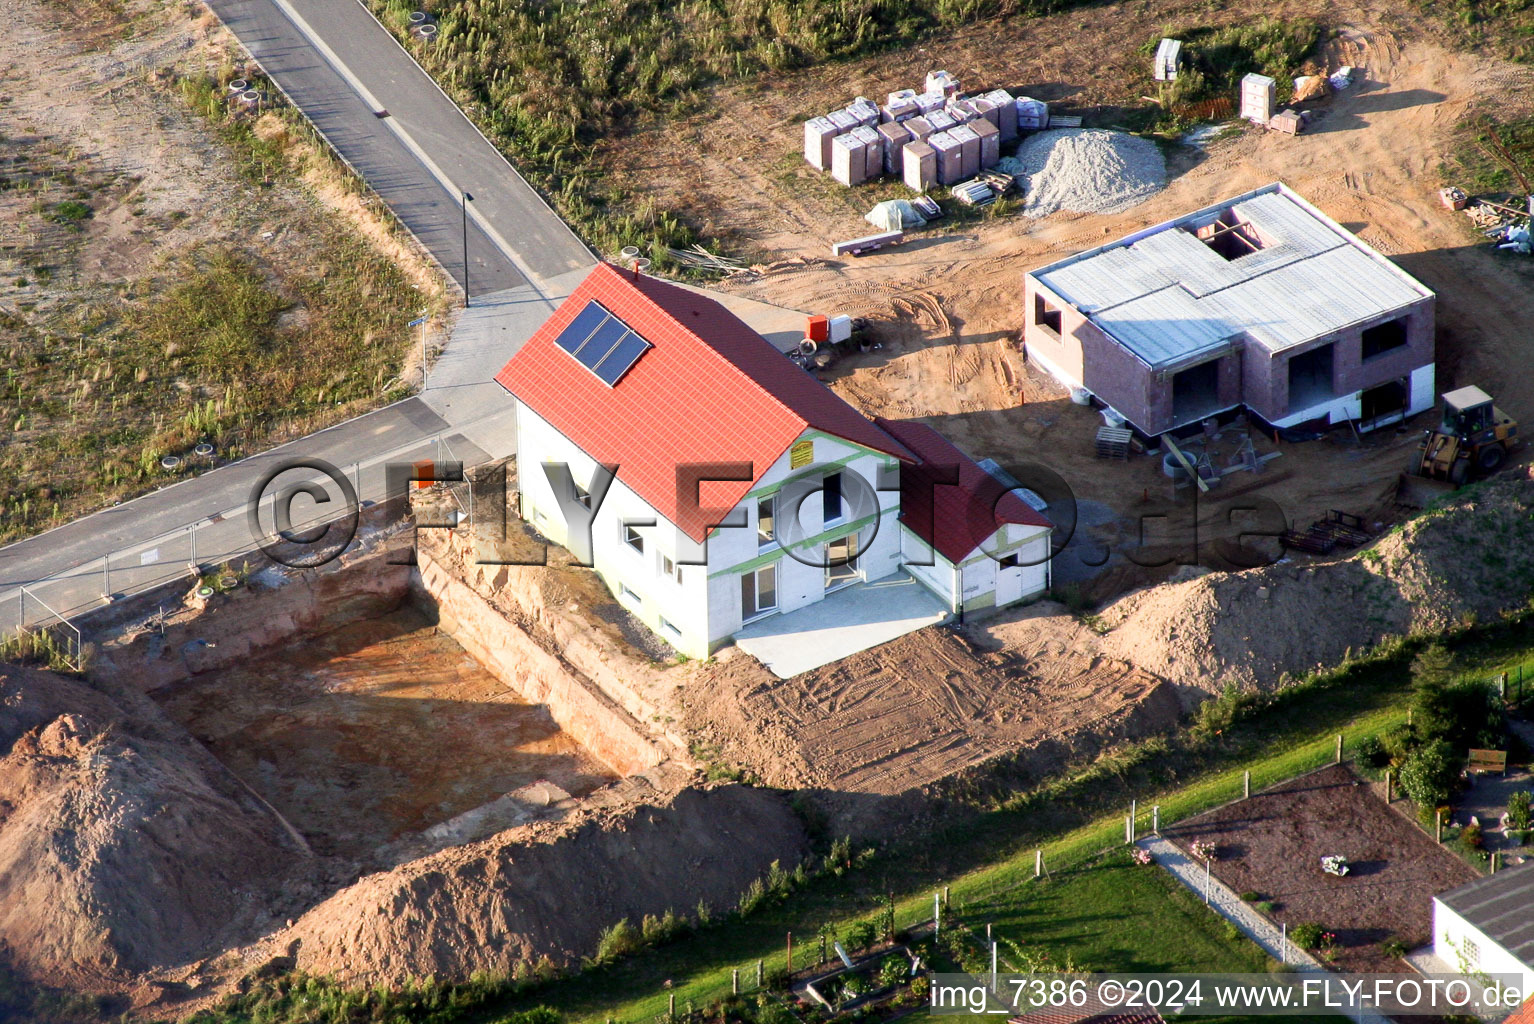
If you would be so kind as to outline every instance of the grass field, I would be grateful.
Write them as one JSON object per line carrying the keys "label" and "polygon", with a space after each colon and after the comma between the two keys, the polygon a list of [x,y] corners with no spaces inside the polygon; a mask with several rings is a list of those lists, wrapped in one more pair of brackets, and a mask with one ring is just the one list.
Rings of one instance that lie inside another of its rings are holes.
{"label": "grass field", "polygon": [[[116,181],[59,147],[34,144],[15,154],[4,187],[36,195],[30,216],[38,220],[39,255],[30,277],[68,288],[68,301],[0,307],[0,418],[9,436],[0,449],[0,542],[33,533],[190,472],[191,458],[174,471],[161,468],[160,459],[208,440],[222,459],[235,458],[405,395],[398,373],[413,343],[405,323],[430,302],[397,264],[354,227],[311,201],[243,202],[239,235],[210,225],[207,242],[169,249],[136,279],[87,287],[62,284],[94,217],[124,208],[146,229],[174,228],[190,216],[180,211],[161,224],[138,205],[130,183]],[[305,177],[330,159],[306,132],[296,113],[268,114],[261,122],[231,117],[218,76],[182,78],[169,99],[191,109],[223,144],[229,162],[255,190],[303,190]],[[282,242],[251,244],[262,229],[282,231]]]}

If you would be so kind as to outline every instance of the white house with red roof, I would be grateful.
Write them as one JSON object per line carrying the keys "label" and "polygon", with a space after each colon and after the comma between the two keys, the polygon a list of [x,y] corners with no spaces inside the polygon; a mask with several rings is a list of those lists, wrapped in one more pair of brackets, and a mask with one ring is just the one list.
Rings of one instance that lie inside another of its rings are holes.
{"label": "white house with red roof", "polygon": [[974,613],[1011,604],[1042,594],[1050,585],[1052,523],[927,424],[914,420],[898,421],[876,418],[875,423],[903,443],[919,461],[902,466],[901,489],[904,564],[908,572],[945,600],[953,613]]}
{"label": "white house with red roof", "polygon": [[[680,652],[701,658],[726,642],[746,624],[808,607],[838,590],[901,572],[916,533],[900,524],[905,472],[923,459],[893,432],[858,412],[711,298],[673,284],[601,263],[495,377],[517,400],[518,475],[522,517],[541,533],[591,565],[622,604]],[[949,536],[974,536],[982,517],[971,513],[958,533],[945,525],[962,487],[944,485],[923,530],[937,529],[938,549],[953,551]],[[912,428],[909,434],[946,459],[955,453]],[[1038,533],[1038,515],[1028,508],[1022,523]],[[972,470],[960,470],[961,483],[984,471],[960,456]],[[1021,516],[1014,504],[1001,502],[996,515]],[[1010,531],[1004,519],[992,532]]]}

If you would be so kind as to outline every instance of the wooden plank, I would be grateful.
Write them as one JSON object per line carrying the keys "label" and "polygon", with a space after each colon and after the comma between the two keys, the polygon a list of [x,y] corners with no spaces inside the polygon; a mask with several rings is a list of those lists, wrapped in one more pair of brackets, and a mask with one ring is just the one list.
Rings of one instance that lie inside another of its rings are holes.
{"label": "wooden plank", "polygon": [[1202,492],[1208,492],[1210,486],[1197,472],[1196,468],[1182,451],[1177,447],[1170,434],[1162,435],[1163,441]]}

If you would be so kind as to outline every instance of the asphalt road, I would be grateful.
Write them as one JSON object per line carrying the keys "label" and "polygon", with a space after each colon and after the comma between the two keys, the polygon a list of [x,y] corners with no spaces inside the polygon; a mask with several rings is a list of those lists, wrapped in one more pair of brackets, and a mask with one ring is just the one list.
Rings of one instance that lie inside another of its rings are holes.
{"label": "asphalt road", "polygon": [[[269,75],[347,161],[361,174],[401,221],[461,287],[464,282],[464,218],[457,195],[431,174],[388,118],[381,118],[343,72],[316,48],[273,0],[209,0],[209,5]],[[468,277],[470,294],[491,292],[521,285],[526,281],[512,256],[500,247],[475,219],[468,222]],[[479,203],[483,196],[472,187],[464,185]],[[382,41],[397,51],[391,39]]]}

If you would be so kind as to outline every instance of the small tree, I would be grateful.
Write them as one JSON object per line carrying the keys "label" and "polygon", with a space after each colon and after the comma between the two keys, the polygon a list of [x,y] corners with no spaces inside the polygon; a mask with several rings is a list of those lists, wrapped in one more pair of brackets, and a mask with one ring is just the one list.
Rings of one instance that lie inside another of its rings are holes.
{"label": "small tree", "polygon": [[1437,740],[1425,744],[1412,752],[1401,767],[1401,787],[1422,813],[1430,813],[1447,800],[1458,768],[1458,764],[1447,741]]}
{"label": "small tree", "polygon": [[875,926],[871,922],[861,921],[850,926],[846,935],[846,941],[851,949],[863,949],[872,945],[877,934]]}
{"label": "small tree", "polygon": [[1534,818],[1531,814],[1531,801],[1534,797],[1529,791],[1515,791],[1509,798],[1507,809],[1508,824],[1511,829],[1521,831],[1529,829]]}

